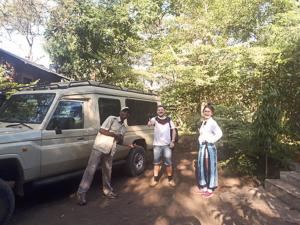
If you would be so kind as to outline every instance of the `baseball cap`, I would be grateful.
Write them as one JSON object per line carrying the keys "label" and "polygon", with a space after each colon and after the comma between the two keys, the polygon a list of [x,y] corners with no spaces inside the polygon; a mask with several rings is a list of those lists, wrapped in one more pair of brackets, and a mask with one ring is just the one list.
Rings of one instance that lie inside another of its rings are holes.
{"label": "baseball cap", "polygon": [[122,107],[121,110],[122,111],[126,111],[130,113],[130,111],[129,107],[125,106],[126,107]]}

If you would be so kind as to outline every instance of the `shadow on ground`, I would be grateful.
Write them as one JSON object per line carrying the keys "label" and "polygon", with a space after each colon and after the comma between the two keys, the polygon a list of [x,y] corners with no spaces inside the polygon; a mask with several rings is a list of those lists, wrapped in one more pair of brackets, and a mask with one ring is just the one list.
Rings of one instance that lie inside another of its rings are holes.
{"label": "shadow on ground", "polygon": [[214,197],[207,199],[192,193],[191,189],[195,183],[193,160],[198,156],[194,144],[179,148],[174,153],[175,176],[177,184],[175,188],[169,188],[165,174],[162,175],[158,186],[150,189],[149,184],[152,174],[152,166],[150,162],[144,174],[138,177],[128,177],[124,175],[122,167],[118,167],[113,170],[113,178],[112,182],[115,188],[120,194],[119,199],[109,200],[101,194],[101,174],[96,174],[92,187],[87,196],[88,202],[87,206],[81,207],[76,204],[75,193],[81,178],[74,179],[44,187],[37,190],[33,190],[24,198],[17,200],[17,208],[10,225],[98,225],[138,225],[142,224],[149,225],[222,225],[247,224],[251,225],[268,224],[277,224],[282,225],[293,224],[284,221],[280,218],[277,212],[272,209],[264,197],[263,189],[250,184],[245,185],[239,178],[223,177],[220,172],[219,186]]}

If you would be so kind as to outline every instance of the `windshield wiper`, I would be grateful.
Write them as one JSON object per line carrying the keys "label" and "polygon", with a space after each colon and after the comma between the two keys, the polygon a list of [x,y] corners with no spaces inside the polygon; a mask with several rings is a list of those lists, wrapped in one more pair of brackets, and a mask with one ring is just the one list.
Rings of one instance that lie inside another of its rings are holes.
{"label": "windshield wiper", "polygon": [[28,127],[26,128],[34,129],[32,127],[26,124],[21,122],[21,123],[12,124],[5,126],[7,127],[11,127],[21,125]]}

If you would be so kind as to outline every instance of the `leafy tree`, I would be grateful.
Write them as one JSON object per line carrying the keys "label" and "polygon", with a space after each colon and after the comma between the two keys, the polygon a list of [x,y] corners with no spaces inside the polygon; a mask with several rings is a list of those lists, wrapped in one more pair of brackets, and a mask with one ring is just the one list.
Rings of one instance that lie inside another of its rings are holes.
{"label": "leafy tree", "polygon": [[46,30],[47,48],[53,60],[58,66],[58,71],[75,79],[95,79],[106,83],[123,84],[142,88],[140,80],[140,76],[144,76],[143,72],[134,70],[132,66],[139,64],[141,58],[145,52],[145,44],[151,35],[155,35],[160,26],[161,18],[175,7],[174,1],[165,1],[161,0],[151,1],[146,0],[140,1],[96,1],[88,0],[82,1],[68,0],[56,0],[56,6],[50,13],[51,17]]}
{"label": "leafy tree", "polygon": [[[168,1],[160,0],[137,0],[95,1],[57,0],[55,9],[51,13],[46,33],[49,51],[53,60],[58,66],[60,72],[75,79],[95,79],[104,82],[143,88],[139,81],[141,77],[152,82],[159,81],[162,101],[171,107],[181,126],[186,129],[194,131],[197,121],[200,117],[202,103],[209,101],[221,105],[221,109],[234,112],[224,114],[219,118],[228,134],[227,148],[236,150],[230,158],[233,165],[239,166],[240,171],[253,171],[257,165],[262,165],[268,158],[283,162],[287,159],[288,144],[297,145],[299,138],[300,105],[299,100],[299,24],[300,20],[299,3],[293,0],[255,0],[251,1],[235,0],[205,0],[201,1],[189,0]],[[133,69],[133,65],[141,66]],[[251,148],[245,147],[246,142]]]}
{"label": "leafy tree", "polygon": [[[149,68],[149,73],[158,74],[166,80],[167,86],[161,93],[164,102],[174,106],[175,114],[183,118],[183,125],[187,123],[191,115],[200,114],[201,103],[209,101],[229,107],[238,106],[244,113],[244,122],[253,122],[253,151],[240,151],[236,159],[251,160],[243,165],[259,165],[264,159],[265,153],[272,158],[283,162],[287,159],[286,142],[296,145],[299,135],[299,71],[299,25],[299,10],[296,1],[250,1],[246,2],[238,0],[222,1],[214,1],[202,1],[202,5],[193,1],[182,2],[183,7],[179,16],[165,19],[164,23],[167,31],[164,37],[160,37],[162,41],[153,52],[153,67]],[[256,133],[258,130],[265,131]],[[265,120],[260,118],[269,118]]]}
{"label": "leafy tree", "polygon": [[32,60],[33,58],[32,48],[37,37],[41,36],[46,19],[48,6],[46,0],[0,0],[0,27],[10,36],[16,33],[21,35],[25,37],[29,48],[28,59]]}
{"label": "leafy tree", "polygon": [[8,64],[0,64],[0,90],[3,92],[8,92],[9,95],[11,90],[12,89],[18,86],[18,84],[14,82],[13,81],[13,76],[14,72],[12,67]]}
{"label": "leafy tree", "polygon": [[97,5],[94,1],[68,1],[62,0],[57,2],[57,6],[51,11],[51,15],[46,32],[47,48],[53,60],[58,66],[58,71],[75,79],[95,79],[109,83],[117,83],[121,81],[135,82],[135,78],[130,74],[131,54],[137,51],[138,42],[140,38],[136,34],[135,29],[132,25],[132,19],[128,11],[125,10],[128,6],[115,3],[114,1],[110,2],[103,2],[99,1]]}

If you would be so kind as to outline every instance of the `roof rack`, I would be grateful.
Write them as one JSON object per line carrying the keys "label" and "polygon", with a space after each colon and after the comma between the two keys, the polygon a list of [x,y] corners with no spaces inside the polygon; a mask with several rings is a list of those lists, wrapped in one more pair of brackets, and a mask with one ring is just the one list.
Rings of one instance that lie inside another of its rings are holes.
{"label": "roof rack", "polygon": [[100,87],[118,90],[126,91],[131,92],[144,94],[151,95],[156,95],[155,93],[149,92],[145,92],[140,90],[134,89],[123,88],[123,87],[115,85],[105,84],[96,81],[90,80],[85,80],[83,81],[75,81],[65,82],[61,83],[61,82],[46,84],[38,84],[34,85],[24,86],[17,88],[17,90],[47,90],[60,89],[64,89],[76,87],[85,86],[91,86]]}

